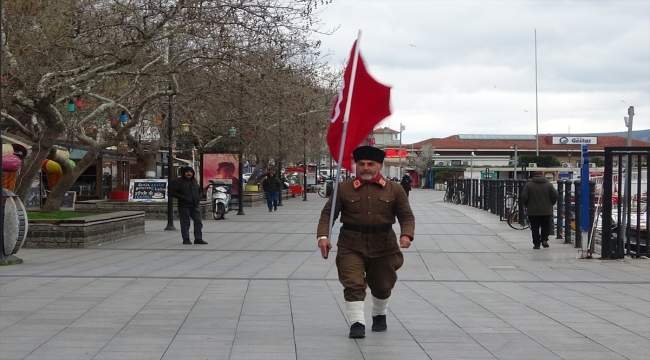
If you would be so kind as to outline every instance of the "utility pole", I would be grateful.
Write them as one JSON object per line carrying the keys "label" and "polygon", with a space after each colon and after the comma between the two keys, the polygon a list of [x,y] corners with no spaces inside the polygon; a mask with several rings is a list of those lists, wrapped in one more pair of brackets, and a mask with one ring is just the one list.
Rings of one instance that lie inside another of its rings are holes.
{"label": "utility pole", "polygon": [[[625,187],[624,202],[622,206],[622,218],[621,225],[618,229],[618,236],[619,242],[623,242],[627,230],[628,218],[628,211],[631,210],[627,208],[630,203],[631,183],[631,175],[632,155],[628,154],[626,157],[625,170]],[[628,129],[626,147],[631,147],[632,145],[633,122],[634,112],[634,106],[630,106],[628,109],[628,117],[624,117],[625,123]],[[642,181],[639,177],[638,182]]]}
{"label": "utility pole", "polygon": [[402,143],[402,131],[406,130],[405,129],[405,128],[400,122],[399,141],[399,149],[398,156],[399,160],[398,171],[398,178],[401,179],[402,177],[402,161],[401,157]]}

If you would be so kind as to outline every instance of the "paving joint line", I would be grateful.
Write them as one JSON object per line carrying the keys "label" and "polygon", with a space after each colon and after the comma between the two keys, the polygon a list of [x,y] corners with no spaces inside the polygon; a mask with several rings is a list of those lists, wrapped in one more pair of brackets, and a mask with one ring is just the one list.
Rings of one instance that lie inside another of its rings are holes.
{"label": "paving joint line", "polygon": [[[253,280],[276,281],[289,281],[293,280],[302,281],[334,281],[338,279],[308,278],[266,277],[255,278],[251,277],[201,277],[191,276],[187,277],[155,276],[149,276],[145,275],[139,276],[98,275],[100,276],[84,275],[55,275],[33,274],[0,274],[0,278],[82,278],[105,279],[153,279],[184,280],[244,280],[249,281]],[[404,283],[430,282],[435,283],[504,283],[525,284],[529,283],[572,284],[614,284],[637,285],[650,285],[650,280],[646,281],[630,281],[608,280],[563,280],[555,281],[533,280],[515,280],[511,281],[507,280],[442,280],[415,279],[411,280],[397,280]]]}

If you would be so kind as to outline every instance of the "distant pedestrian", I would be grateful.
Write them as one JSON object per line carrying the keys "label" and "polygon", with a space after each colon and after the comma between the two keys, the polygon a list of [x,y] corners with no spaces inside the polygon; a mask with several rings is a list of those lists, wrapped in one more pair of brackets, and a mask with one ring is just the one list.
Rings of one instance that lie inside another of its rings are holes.
{"label": "distant pedestrian", "polygon": [[532,233],[532,238],[534,246],[533,249],[540,249],[540,244],[545,248],[549,248],[548,237],[550,233],[551,221],[553,213],[553,208],[558,198],[558,193],[549,180],[544,177],[542,172],[536,171],[531,179],[526,184],[521,194],[521,200],[526,209]]}
{"label": "distant pedestrian", "polygon": [[202,238],[202,217],[199,205],[202,195],[202,191],[195,177],[195,170],[191,167],[185,167],[181,169],[182,175],[171,183],[169,192],[170,196],[178,200],[178,207],[181,229],[181,233],[183,240],[183,244],[192,244],[189,233],[190,223],[191,218],[194,224],[194,244],[208,244]]}
{"label": "distant pedestrian", "polygon": [[281,190],[282,190],[282,184],[279,179],[275,177],[275,173],[272,171],[267,174],[267,178],[263,180],[261,185],[263,190],[265,193],[268,207],[270,212],[277,211],[277,207]]}
{"label": "distant pedestrian", "polygon": [[400,184],[406,193],[407,197],[409,196],[409,192],[411,191],[411,185],[412,181],[409,175],[407,174],[405,174],[402,178]]}

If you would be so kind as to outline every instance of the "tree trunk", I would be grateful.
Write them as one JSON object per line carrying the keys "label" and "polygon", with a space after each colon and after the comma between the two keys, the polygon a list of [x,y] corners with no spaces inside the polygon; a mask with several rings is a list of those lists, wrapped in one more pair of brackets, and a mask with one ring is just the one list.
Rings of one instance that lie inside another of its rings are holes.
{"label": "tree trunk", "polygon": [[155,178],[157,173],[156,154],[155,152],[149,151],[142,155],[141,158],[144,164],[145,176],[145,178]]}
{"label": "tree trunk", "polygon": [[74,169],[70,169],[66,164],[67,169],[64,169],[64,175],[54,188],[50,192],[44,205],[42,211],[45,212],[53,212],[59,210],[64,196],[81,174],[90,166],[100,153],[101,149],[99,146],[94,146],[89,148],[84,156],[76,165]]}
{"label": "tree trunk", "polygon": [[24,160],[22,168],[17,180],[17,184],[16,193],[24,204],[25,203],[30,187],[31,189],[32,181],[40,169],[42,163],[46,158],[50,150],[54,146],[53,141],[59,135],[54,131],[47,129],[41,140],[33,143],[31,155]]}

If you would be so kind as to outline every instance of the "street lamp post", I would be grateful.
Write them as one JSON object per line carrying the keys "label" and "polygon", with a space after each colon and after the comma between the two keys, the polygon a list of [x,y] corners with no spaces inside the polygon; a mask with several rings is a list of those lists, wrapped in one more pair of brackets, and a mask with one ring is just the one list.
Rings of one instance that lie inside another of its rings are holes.
{"label": "street lamp post", "polygon": [[[621,225],[618,230],[618,239],[624,239],[628,224],[628,214],[629,216],[627,207],[630,203],[631,187],[631,178],[632,156],[633,155],[629,154],[626,156],[625,169],[625,187],[624,202],[621,210],[623,215],[621,218]],[[626,127],[628,128],[626,147],[631,147],[632,145],[633,124],[634,110],[634,106],[630,106],[628,109],[628,117],[624,117]],[[639,177],[639,182],[642,182]]]}
{"label": "street lamp post", "polygon": [[402,160],[401,156],[402,144],[402,131],[406,130],[405,129],[405,126],[400,123],[399,140],[399,148],[398,157],[399,161],[398,170],[398,178],[401,179],[402,177],[402,164],[401,166]]}
{"label": "street lamp post", "polygon": [[514,149],[514,158],[513,163],[514,175],[513,177],[516,181],[517,177],[517,169],[518,157],[517,152],[518,148],[516,144],[512,146],[511,145],[511,149]]}
{"label": "street lamp post", "polygon": [[473,179],[473,161],[475,154],[474,152],[471,152],[471,156],[470,173],[470,179]]}
{"label": "street lamp post", "polygon": [[168,199],[167,218],[168,222],[166,228],[163,230],[177,230],[174,226],[173,219],[173,200],[169,194],[169,188],[173,180],[173,176],[172,172],[173,164],[172,141],[173,130],[172,123],[172,101],[173,97],[171,84],[168,89],[169,90],[168,105],[168,165]]}

